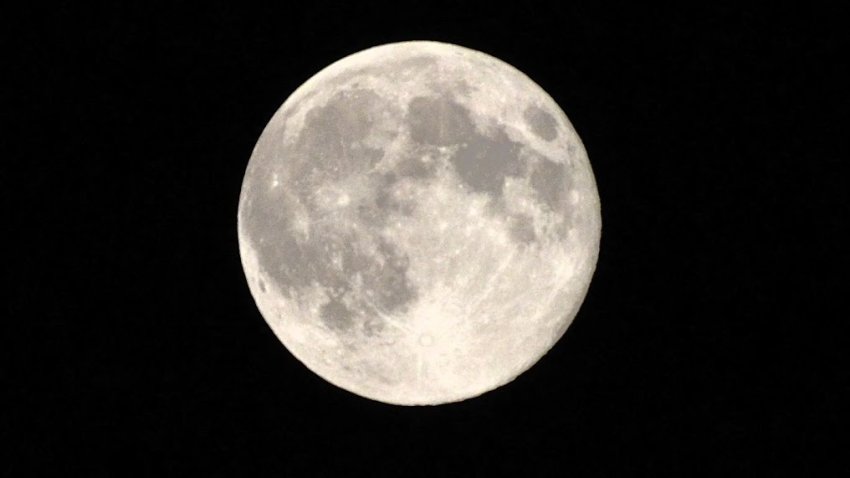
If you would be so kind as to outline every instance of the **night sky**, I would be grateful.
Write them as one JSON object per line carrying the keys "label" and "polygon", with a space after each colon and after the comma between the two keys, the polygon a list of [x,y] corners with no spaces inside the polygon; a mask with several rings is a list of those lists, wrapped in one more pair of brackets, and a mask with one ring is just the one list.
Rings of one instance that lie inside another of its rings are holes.
{"label": "night sky", "polygon": [[[847,179],[838,172],[848,158],[846,79],[846,17],[805,4],[764,9],[719,5],[666,9],[591,2],[554,7],[526,2],[504,7],[430,3],[385,6],[307,1],[254,9],[238,3],[129,2],[62,2],[3,15],[4,78],[13,83],[2,92],[5,152],[0,177],[7,238],[0,408],[1,476],[78,472],[85,476],[171,475],[256,476],[616,476],[751,472],[806,475],[850,471],[842,441],[849,423],[845,395],[850,389],[846,303],[830,304],[846,286],[845,243],[836,239],[848,216]],[[575,321],[550,353],[512,383],[475,399],[438,407],[396,407],[343,392],[309,371],[282,346],[261,317],[248,290],[238,254],[236,212],[245,166],[265,124],[294,89],[326,65],[364,48],[401,40],[433,40],[454,43],[494,55],[526,73],[560,104],[585,144],[599,188],[603,225],[600,258],[588,295]]]}

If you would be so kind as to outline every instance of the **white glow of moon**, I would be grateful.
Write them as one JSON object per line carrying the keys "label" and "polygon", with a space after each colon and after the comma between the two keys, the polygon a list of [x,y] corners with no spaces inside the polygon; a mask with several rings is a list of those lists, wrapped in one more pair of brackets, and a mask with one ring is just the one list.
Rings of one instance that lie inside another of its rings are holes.
{"label": "white glow of moon", "polygon": [[296,90],[270,120],[253,151],[243,182],[238,213],[238,231],[241,259],[251,292],[263,317],[287,349],[312,371],[337,386],[368,398],[392,404],[421,405],[459,401],[490,391],[510,381],[533,365],[556,343],[576,315],[595,269],[601,229],[600,205],[592,171],[582,143],[562,110],[538,85],[510,65],[483,53],[446,43],[418,41],[384,45],[355,53],[325,68]]}

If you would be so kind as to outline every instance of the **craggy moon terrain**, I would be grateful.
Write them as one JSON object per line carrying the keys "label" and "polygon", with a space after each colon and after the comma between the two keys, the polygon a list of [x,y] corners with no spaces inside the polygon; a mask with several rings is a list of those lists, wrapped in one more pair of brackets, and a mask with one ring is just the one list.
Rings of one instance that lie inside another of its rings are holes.
{"label": "craggy moon terrain", "polygon": [[397,405],[434,404],[463,400],[505,384],[537,362],[563,334],[579,309],[595,267],[601,230],[599,198],[586,152],[565,114],[539,86],[510,65],[485,54],[457,46],[433,42],[404,42],[372,48],[342,59],[315,75],[293,93],[271,119],[258,141],[245,173],[238,213],[240,253],[250,289],[264,318],[288,350],[314,372],[333,384],[365,397]]}

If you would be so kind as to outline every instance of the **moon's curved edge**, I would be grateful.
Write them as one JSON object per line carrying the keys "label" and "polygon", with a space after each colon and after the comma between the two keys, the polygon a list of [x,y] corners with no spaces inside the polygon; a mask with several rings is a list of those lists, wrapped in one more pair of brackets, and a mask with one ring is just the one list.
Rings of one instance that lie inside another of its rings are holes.
{"label": "moon's curved edge", "polygon": [[[598,262],[602,227],[601,208],[595,176],[588,159],[585,147],[574,126],[558,103],[545,90],[526,74],[506,62],[485,53],[455,44],[426,40],[416,40],[379,45],[353,53],[336,61],[313,75],[296,89],[275,112],[261,134],[261,139],[267,130],[279,127],[274,120],[282,117],[282,111],[293,104],[297,104],[304,95],[339,68],[348,67],[352,59],[366,64],[372,56],[401,47],[413,47],[425,52],[460,51],[477,58],[485,58],[536,86],[540,94],[544,95],[553,104],[558,106],[555,110],[561,120],[574,134],[572,138],[577,144],[580,152],[579,157],[584,164],[581,169],[586,173],[587,191],[593,193],[584,199],[594,203],[588,205],[589,211],[597,210],[595,227],[587,229],[589,244],[596,246],[588,248],[589,254],[582,271],[581,290],[577,290],[574,306],[563,315],[572,317],[564,323],[562,329],[541,355],[534,360],[530,360],[515,374],[476,392],[465,391],[453,397],[448,396],[437,402],[403,399],[391,399],[384,395],[372,394],[340,380],[333,381],[329,379],[316,367],[289,346],[279,334],[277,328],[271,327],[282,343],[301,363],[328,383],[370,400],[398,405],[430,406],[443,404],[454,403],[479,396],[503,386],[515,380],[552,350],[576,316],[588,292]],[[259,276],[260,270],[257,264],[249,266],[250,259],[246,255],[246,250],[240,247],[240,255],[245,275],[254,300],[259,305],[259,291],[254,290],[256,278],[250,277],[248,270],[253,269]],[[244,238],[241,221],[241,214],[237,213],[240,243],[248,241]],[[245,194],[244,187],[240,195],[238,211],[242,211]],[[252,158],[260,142],[259,139],[252,152]]]}

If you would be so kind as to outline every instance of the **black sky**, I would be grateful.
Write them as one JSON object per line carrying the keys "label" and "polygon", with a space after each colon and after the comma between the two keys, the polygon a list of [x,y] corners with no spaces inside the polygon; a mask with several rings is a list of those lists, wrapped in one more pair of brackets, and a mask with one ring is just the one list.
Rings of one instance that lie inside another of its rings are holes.
{"label": "black sky", "polygon": [[[850,471],[841,442],[846,437],[848,376],[846,309],[826,306],[847,286],[842,261],[846,245],[835,239],[848,216],[847,179],[838,172],[848,158],[846,81],[838,75],[847,67],[846,17],[808,5],[762,8],[718,5],[670,9],[594,3],[549,7],[528,2],[503,8],[431,3],[386,7],[309,1],[257,9],[224,2],[81,6],[71,1],[4,15],[7,88],[2,96],[5,124],[3,176],[9,283],[3,334],[1,440],[13,445],[0,465],[0,476],[76,471],[91,476],[196,473],[230,476],[383,476],[692,475],[696,473]],[[255,142],[269,118],[296,87],[331,62],[372,45],[418,39],[445,41],[484,51],[518,67],[549,92],[565,111],[586,145],[602,200],[603,232],[598,270],[577,319],[554,349],[515,382],[474,400],[433,408],[401,408],[373,402],[342,391],[309,372],[282,347],[260,316],[247,289],[237,251],[236,210],[242,175]]]}

